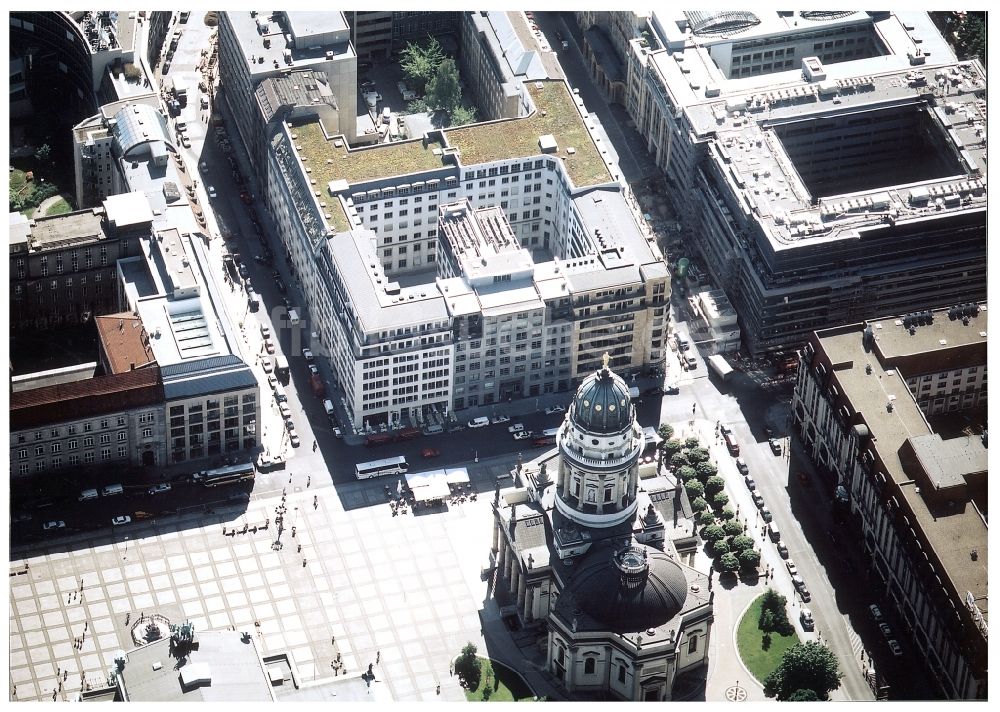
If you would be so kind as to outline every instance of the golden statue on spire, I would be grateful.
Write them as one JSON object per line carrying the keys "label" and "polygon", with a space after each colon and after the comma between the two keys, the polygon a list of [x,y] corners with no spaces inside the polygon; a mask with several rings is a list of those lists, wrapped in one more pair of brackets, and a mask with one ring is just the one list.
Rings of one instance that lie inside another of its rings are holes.
{"label": "golden statue on spire", "polygon": [[603,356],[603,366],[605,370],[607,370],[609,366],[610,356],[608,352],[605,352]]}

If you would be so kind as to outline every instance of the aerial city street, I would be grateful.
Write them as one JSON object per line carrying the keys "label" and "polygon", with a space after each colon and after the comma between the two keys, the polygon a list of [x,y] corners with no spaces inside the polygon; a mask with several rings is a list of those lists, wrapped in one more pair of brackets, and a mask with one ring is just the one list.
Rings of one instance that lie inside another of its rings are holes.
{"label": "aerial city street", "polygon": [[904,11],[10,11],[10,701],[761,701],[987,700],[988,598],[985,13]]}

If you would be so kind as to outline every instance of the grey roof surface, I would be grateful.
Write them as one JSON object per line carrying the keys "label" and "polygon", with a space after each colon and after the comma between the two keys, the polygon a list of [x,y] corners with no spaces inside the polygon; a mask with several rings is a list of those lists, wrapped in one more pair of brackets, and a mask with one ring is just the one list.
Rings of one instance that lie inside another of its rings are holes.
{"label": "grey roof surface", "polygon": [[251,369],[235,355],[224,355],[209,358],[188,361],[162,366],[161,371],[164,383],[164,394],[167,400],[172,400],[233,390],[256,387],[257,381]]}
{"label": "grey roof surface", "polygon": [[338,105],[337,98],[333,95],[325,73],[314,70],[305,70],[279,76],[266,78],[257,86],[255,93],[266,122],[270,122],[282,107],[307,106],[324,103],[336,109]]}
{"label": "grey roof surface", "polygon": [[56,216],[36,218],[31,228],[29,241],[33,247],[54,248],[108,239],[104,226],[104,212],[91,209],[86,209]]}
{"label": "grey roof surface", "polygon": [[583,223],[590,232],[590,238],[594,237],[595,231],[599,230],[607,245],[620,246],[622,259],[638,265],[653,262],[662,262],[637,224],[635,214],[620,191],[616,189],[595,188],[573,198],[573,202],[580,214]]}
{"label": "grey roof surface", "polygon": [[434,283],[403,289],[397,295],[387,295],[385,288],[391,282],[382,271],[380,259],[363,247],[367,239],[366,233],[362,231],[353,231],[329,238],[325,243],[349,294],[362,327],[367,333],[437,321],[444,321],[449,318],[445,302]]}
{"label": "grey roof surface", "polygon": [[[131,650],[127,653],[125,667],[120,676],[120,685],[126,701],[176,702],[181,701],[226,702],[273,701],[274,697],[268,677],[252,636],[244,643],[240,632],[209,632],[196,633],[197,646],[184,663],[170,656],[170,642],[168,638]],[[195,664],[207,665],[211,673],[211,683],[196,686],[186,690],[182,687],[180,669]],[[158,670],[152,669],[157,662],[163,666]]]}
{"label": "grey roof surface", "polygon": [[911,438],[910,443],[923,469],[932,483],[940,487],[955,486],[965,482],[965,475],[986,472],[988,468],[988,452],[979,437],[962,437],[943,440],[939,434],[930,434]]}

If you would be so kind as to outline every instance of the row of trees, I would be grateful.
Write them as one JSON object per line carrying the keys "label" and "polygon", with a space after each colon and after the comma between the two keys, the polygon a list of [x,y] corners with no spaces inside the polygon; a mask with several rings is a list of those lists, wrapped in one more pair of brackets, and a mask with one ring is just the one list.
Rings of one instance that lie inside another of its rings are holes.
{"label": "row of trees", "polygon": [[660,451],[661,462],[668,462],[677,478],[682,481],[698,525],[702,526],[701,538],[708,543],[711,555],[718,557],[717,566],[724,572],[734,572],[741,568],[752,569],[758,566],[761,554],[754,547],[754,540],[745,534],[746,528],[745,524],[737,520],[735,511],[729,505],[729,498],[725,491],[725,479],[718,475],[718,468],[711,460],[710,451],[701,445],[698,437],[690,437],[683,441],[674,438],[674,429],[668,424],[661,424],[658,433],[664,439]]}
{"label": "row of trees", "polygon": [[472,123],[475,119],[475,110],[463,107],[458,71],[454,61],[445,55],[438,41],[431,36],[423,43],[410,42],[401,52],[400,66],[418,94],[423,94],[423,98],[412,101],[407,109],[413,113],[442,110],[448,114],[450,125],[454,126]]}

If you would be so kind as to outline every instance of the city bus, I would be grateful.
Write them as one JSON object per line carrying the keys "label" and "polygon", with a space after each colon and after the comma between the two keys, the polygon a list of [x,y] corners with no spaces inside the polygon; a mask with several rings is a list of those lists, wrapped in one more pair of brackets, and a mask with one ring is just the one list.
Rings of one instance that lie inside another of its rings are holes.
{"label": "city bus", "polygon": [[212,487],[245,481],[253,481],[255,476],[253,463],[243,463],[200,472],[193,474],[193,483],[202,484],[207,487]]}
{"label": "city bus", "polygon": [[360,463],[356,464],[356,476],[358,480],[373,478],[385,475],[396,474],[394,475],[405,474],[408,470],[408,464],[404,456],[397,456],[378,460]]}

